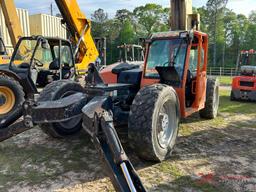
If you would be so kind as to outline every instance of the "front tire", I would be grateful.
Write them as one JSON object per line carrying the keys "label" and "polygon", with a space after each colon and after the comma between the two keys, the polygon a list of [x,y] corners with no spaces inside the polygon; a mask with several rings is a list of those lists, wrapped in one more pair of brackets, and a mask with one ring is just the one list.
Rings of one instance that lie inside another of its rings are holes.
{"label": "front tire", "polygon": [[17,81],[7,76],[0,76],[0,121],[6,117],[12,115],[18,107],[21,107],[25,99],[24,100],[25,95],[21,86]]}
{"label": "front tire", "polygon": [[160,84],[155,84],[142,88],[138,93],[135,98],[131,107],[128,125],[128,136],[130,145],[140,158],[147,160],[160,162],[164,160],[169,157],[172,151],[175,144],[176,138],[178,133],[179,121],[179,101],[175,91],[172,87],[166,85]]}
{"label": "front tire", "polygon": [[205,108],[199,111],[200,117],[203,118],[208,119],[212,119],[216,118],[218,114],[219,102],[219,80],[217,79],[209,79],[211,78],[207,79],[207,84],[206,97]]}
{"label": "front tire", "polygon": [[[42,91],[38,100],[39,101],[52,101],[60,99],[64,97],[69,96],[76,93],[84,91],[83,87],[79,84],[75,82],[67,80],[61,80],[59,81],[55,81],[46,86],[43,91]],[[64,122],[56,123],[49,123],[41,124],[39,125],[42,130],[47,134],[52,137],[57,138],[61,138],[75,134],[81,130],[82,126],[82,120],[79,116],[70,120]]]}

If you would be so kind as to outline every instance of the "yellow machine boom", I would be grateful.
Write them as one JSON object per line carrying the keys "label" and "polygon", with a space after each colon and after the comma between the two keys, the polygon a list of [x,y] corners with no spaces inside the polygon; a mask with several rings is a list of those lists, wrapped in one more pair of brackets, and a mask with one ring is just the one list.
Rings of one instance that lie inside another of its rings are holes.
{"label": "yellow machine boom", "polygon": [[78,73],[83,73],[88,70],[87,69],[89,64],[93,62],[95,62],[99,55],[99,53],[94,42],[93,38],[91,34],[91,20],[87,19],[83,12],[81,10],[77,2],[77,0],[55,0],[56,3],[63,17],[64,22],[66,23],[69,30],[77,46],[76,47],[74,55],[78,53],[79,58],[77,63],[77,69]]}
{"label": "yellow machine boom", "polygon": [[1,8],[2,6],[3,13],[5,20],[6,25],[8,29],[13,47],[15,47],[20,37],[23,37],[23,33],[18,15],[16,10],[16,6],[15,5],[14,0],[0,0]]}

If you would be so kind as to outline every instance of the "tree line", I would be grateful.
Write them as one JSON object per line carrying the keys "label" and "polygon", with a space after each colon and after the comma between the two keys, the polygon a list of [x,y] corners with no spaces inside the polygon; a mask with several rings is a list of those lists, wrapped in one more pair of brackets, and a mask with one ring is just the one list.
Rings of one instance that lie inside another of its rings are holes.
{"label": "tree line", "polygon": [[[201,30],[209,35],[209,59],[208,61],[210,66],[235,67],[237,61],[238,55],[241,50],[256,49],[256,40],[254,43],[254,38],[256,34],[256,11],[251,12],[248,17],[242,14],[237,14],[230,9],[226,8],[227,0],[209,0],[205,6],[198,8],[193,8],[193,13],[199,13],[201,18],[200,24]],[[165,8],[160,5],[154,4],[145,4],[147,5],[137,7],[132,11],[125,9],[118,10],[113,18],[110,18],[108,14],[102,9],[98,9],[91,15],[92,25],[92,32],[94,37],[107,37],[107,63],[109,64],[118,61],[119,52],[116,47],[124,43],[130,44],[131,43],[137,44],[139,39],[148,37],[151,33],[170,30],[169,18],[170,14],[170,8]]]}

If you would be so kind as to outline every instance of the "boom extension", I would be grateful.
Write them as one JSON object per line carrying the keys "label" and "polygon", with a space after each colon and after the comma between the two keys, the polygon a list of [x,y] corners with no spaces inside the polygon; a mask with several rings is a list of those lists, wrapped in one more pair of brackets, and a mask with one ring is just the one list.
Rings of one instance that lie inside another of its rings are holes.
{"label": "boom extension", "polygon": [[78,58],[79,56],[79,60],[77,66],[77,71],[80,73],[84,73],[90,63],[94,63],[98,57],[99,53],[95,44],[93,38],[91,34],[91,21],[88,19],[86,17],[82,12],[76,0],[55,0],[58,7],[63,17],[64,24],[65,23],[66,23],[69,30],[76,44],[75,54],[79,53]]}
{"label": "boom extension", "polygon": [[144,192],[146,191],[139,177],[128,158],[122,146],[116,131],[113,124],[113,116],[110,110],[112,104],[111,98],[106,96],[99,96],[96,97],[82,109],[83,113],[83,127],[91,137],[94,144],[99,151],[103,159],[104,164],[108,171],[108,174],[114,187],[115,187],[116,191],[125,192]]}
{"label": "boom extension", "polygon": [[[111,97],[106,93],[120,89],[127,88],[128,84],[124,84],[104,87],[102,84],[91,86],[85,88],[85,93],[77,93],[55,101],[36,102],[33,98],[28,98],[24,103],[22,107],[17,110],[17,114],[1,121],[0,126],[0,142],[17,134],[34,127],[37,124],[62,122],[67,121],[73,118],[81,117],[83,120],[83,127],[90,136],[96,148],[100,153],[102,158],[101,158],[107,170],[107,172],[116,191],[125,192],[145,192],[146,190],[126,154],[122,146],[113,124],[113,116],[112,109],[114,105]],[[25,128],[19,125],[20,129],[10,129],[10,127],[23,113]],[[92,63],[89,68],[89,72],[93,78],[98,72]]]}

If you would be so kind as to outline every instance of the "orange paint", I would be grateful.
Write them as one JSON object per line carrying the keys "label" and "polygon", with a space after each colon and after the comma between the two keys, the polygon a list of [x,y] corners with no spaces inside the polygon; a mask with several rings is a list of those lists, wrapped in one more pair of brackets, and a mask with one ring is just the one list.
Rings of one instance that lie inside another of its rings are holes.
{"label": "orange paint", "polygon": [[[188,47],[186,57],[184,69],[184,73],[181,85],[181,87],[175,89],[179,99],[180,103],[180,114],[183,118],[188,116],[195,112],[199,111],[205,107],[206,93],[207,77],[206,72],[207,68],[208,46],[208,38],[207,34],[195,30],[194,35],[198,40],[198,42],[193,44],[191,42]],[[186,105],[186,87],[187,73],[189,69],[190,56],[191,46],[199,48],[198,49],[197,61],[198,60],[197,66],[197,70],[193,85],[195,86],[195,99],[191,107],[187,108]],[[149,78],[145,77],[146,70],[147,66],[147,60],[149,53],[149,45],[147,45],[146,49],[144,66],[143,69],[141,83],[141,87],[142,87],[158,83],[161,80],[157,79]],[[118,64],[113,64],[101,71],[101,75],[105,83],[117,83],[117,75],[113,74],[112,69]],[[204,51],[204,55],[201,55],[202,48]],[[204,56],[204,60],[201,61],[202,56]],[[167,37],[167,39],[173,38],[175,37]]]}

